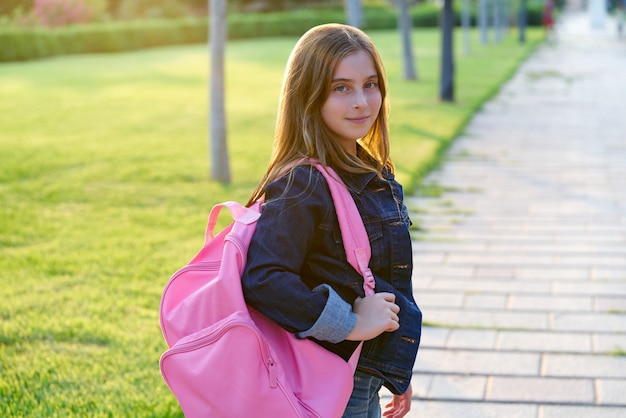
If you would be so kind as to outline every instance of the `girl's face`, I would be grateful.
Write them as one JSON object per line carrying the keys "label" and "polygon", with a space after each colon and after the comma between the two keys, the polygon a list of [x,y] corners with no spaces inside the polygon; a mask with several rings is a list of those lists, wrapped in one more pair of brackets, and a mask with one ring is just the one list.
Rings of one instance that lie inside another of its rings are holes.
{"label": "girl's face", "polygon": [[334,73],[329,94],[321,109],[322,120],[333,134],[335,138],[344,149],[352,155],[356,155],[356,140],[365,136],[374,124],[381,108],[382,98],[378,83],[378,75],[371,57],[364,49],[348,55],[339,62]]}

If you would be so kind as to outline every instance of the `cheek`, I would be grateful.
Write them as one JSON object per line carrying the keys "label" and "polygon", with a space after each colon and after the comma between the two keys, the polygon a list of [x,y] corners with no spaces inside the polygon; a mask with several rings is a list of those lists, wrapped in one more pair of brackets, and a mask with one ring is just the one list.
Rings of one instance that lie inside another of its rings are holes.
{"label": "cheek", "polygon": [[381,107],[382,103],[382,95],[379,90],[375,92],[372,92],[372,93],[369,98],[369,104],[371,108],[375,108],[379,111]]}
{"label": "cheek", "polygon": [[337,96],[331,95],[326,101],[323,107],[326,108],[329,113],[337,112],[339,110],[344,106],[343,103],[344,99],[340,96]]}
{"label": "cheek", "polygon": [[328,120],[335,118],[341,113],[342,106],[341,101],[335,98],[328,98],[322,107],[321,111],[322,117],[327,124]]}
{"label": "cheek", "polygon": [[335,113],[331,105],[332,104],[327,101],[323,106],[321,109],[321,116],[323,123],[327,126],[332,125],[333,121],[332,116]]}

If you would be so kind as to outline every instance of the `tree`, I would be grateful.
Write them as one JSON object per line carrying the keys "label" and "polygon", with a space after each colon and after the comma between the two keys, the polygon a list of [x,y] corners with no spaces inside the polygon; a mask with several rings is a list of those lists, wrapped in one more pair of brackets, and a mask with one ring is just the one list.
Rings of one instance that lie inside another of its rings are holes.
{"label": "tree", "polygon": [[210,0],[210,35],[209,39],[210,47],[210,67],[211,71],[210,82],[210,136],[209,140],[211,152],[211,179],[230,184],[230,174],[226,135],[226,123],[224,99],[224,51],[227,37],[226,8],[226,0]]}
{"label": "tree", "polygon": [[346,16],[346,20],[349,25],[357,28],[361,27],[364,23],[364,19],[362,7],[360,0],[344,0],[344,5]]}
{"label": "tree", "polygon": [[503,32],[502,23],[503,25],[502,18],[502,10],[501,12],[502,6],[500,0],[492,0],[493,12],[492,11],[493,17],[494,38],[496,43],[500,43],[502,40],[502,30]]}
{"label": "tree", "polygon": [[480,29],[481,39],[481,44],[486,44],[489,42],[488,35],[488,0],[479,0],[479,12],[478,16]]}
{"label": "tree", "polygon": [[461,20],[463,31],[463,49],[465,54],[469,56],[471,48],[470,46],[471,16],[471,7],[470,0],[462,0],[462,7]]}
{"label": "tree", "polygon": [[442,40],[441,63],[440,94],[440,100],[448,102],[454,102],[454,67],[453,44],[454,17],[453,0],[444,0],[441,22]]}
{"label": "tree", "polygon": [[404,77],[408,80],[417,80],[417,73],[415,68],[411,37],[412,35],[412,20],[409,11],[409,5],[408,0],[396,0],[395,3],[397,10],[398,27],[401,35],[402,42]]}
{"label": "tree", "polygon": [[527,0],[519,0],[518,21],[518,25],[519,35],[518,39],[520,43],[525,43],[526,39],[527,15]]}

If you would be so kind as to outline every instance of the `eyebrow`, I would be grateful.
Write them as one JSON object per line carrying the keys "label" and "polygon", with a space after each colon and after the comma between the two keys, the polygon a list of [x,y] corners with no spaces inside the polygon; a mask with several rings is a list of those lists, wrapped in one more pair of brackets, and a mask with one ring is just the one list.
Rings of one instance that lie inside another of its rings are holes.
{"label": "eyebrow", "polygon": [[[351,82],[355,81],[353,79],[343,78],[337,78],[332,80],[333,84],[335,82]],[[368,76],[370,77],[366,77],[366,80],[376,79],[380,78],[375,74],[373,75]]]}

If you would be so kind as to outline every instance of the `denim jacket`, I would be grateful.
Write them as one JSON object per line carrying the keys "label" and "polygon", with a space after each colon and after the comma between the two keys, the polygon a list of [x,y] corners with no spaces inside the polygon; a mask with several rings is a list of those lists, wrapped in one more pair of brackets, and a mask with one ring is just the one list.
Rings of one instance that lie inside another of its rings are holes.
{"label": "denim jacket", "polygon": [[[347,360],[359,343],[345,340],[354,327],[355,321],[352,305],[357,296],[364,297],[362,277],[347,261],[332,197],[322,174],[312,166],[304,165],[295,168],[291,176],[285,176],[268,185],[265,191],[265,202],[248,253],[247,264],[242,279],[244,294],[248,303],[289,331],[302,338],[309,338]],[[359,369],[383,379],[385,386],[395,394],[403,394],[409,386],[420,340],[422,315],[412,296],[412,252],[409,231],[410,222],[407,210],[403,203],[402,189],[390,172],[384,172],[384,181],[374,174],[339,174],[348,187],[364,222],[371,246],[370,268],[376,280],[375,292],[390,292],[396,295],[396,304],[400,307],[398,331],[384,333],[364,343],[358,365]]]}

